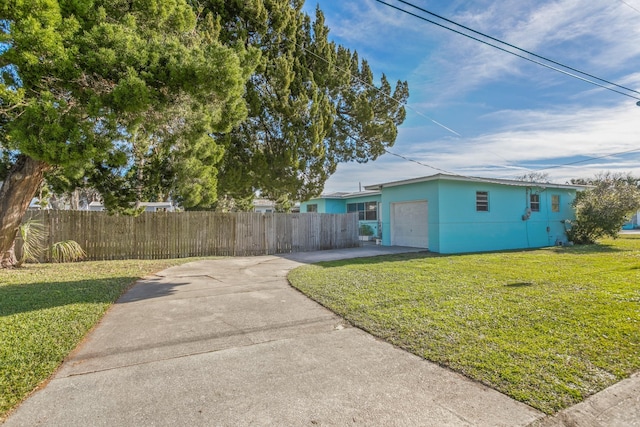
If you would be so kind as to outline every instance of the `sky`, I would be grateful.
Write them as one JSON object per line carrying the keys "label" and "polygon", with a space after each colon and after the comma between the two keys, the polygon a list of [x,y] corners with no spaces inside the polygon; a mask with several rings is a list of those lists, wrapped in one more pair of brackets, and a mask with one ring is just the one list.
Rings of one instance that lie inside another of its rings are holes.
{"label": "sky", "polygon": [[[412,162],[387,154],[365,164],[343,163],[326,183],[324,192],[357,191],[362,186],[430,175],[443,172],[471,176],[511,179],[533,172],[547,173],[552,182],[565,183],[572,178],[587,178],[604,171],[632,173],[640,177],[640,106],[636,105],[640,94],[630,92],[634,99],[557,72],[501,51],[396,10],[375,0],[307,0],[303,9],[313,17],[317,4],[324,13],[330,39],[352,50],[368,61],[377,80],[383,72],[391,82],[407,80],[410,92],[405,123],[400,126],[395,145],[388,151],[416,161]],[[409,0],[412,4],[483,33],[563,64],[640,92],[640,0],[438,0]],[[396,7],[429,17],[397,0],[383,0]]]}

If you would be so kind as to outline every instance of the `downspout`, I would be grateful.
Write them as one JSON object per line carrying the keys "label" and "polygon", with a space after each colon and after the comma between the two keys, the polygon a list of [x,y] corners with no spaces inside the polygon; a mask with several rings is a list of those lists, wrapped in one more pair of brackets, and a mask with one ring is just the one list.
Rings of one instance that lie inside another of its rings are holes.
{"label": "downspout", "polygon": [[[548,245],[550,246],[552,245],[551,240],[552,240],[550,222],[550,201],[549,199],[550,195],[548,191],[545,191],[546,195],[546,220],[547,226],[546,226],[548,241]],[[554,245],[556,244],[558,243],[554,243]]]}
{"label": "downspout", "polygon": [[527,248],[530,248],[530,241],[529,236],[528,221],[531,215],[530,202],[530,187],[527,187],[525,193],[525,212],[522,216],[522,219],[525,223],[525,231],[527,244]]}
{"label": "downspout", "polygon": [[531,188],[527,186],[525,193],[525,212],[522,216],[522,220],[525,221],[529,220],[530,216],[531,216],[530,201],[530,192]]}

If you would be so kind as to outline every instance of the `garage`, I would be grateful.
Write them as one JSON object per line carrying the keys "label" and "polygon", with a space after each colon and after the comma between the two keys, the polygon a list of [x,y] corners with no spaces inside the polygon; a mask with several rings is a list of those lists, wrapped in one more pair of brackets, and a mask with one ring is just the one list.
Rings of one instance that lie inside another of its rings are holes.
{"label": "garage", "polygon": [[428,205],[426,200],[421,201],[416,201],[392,203],[390,211],[391,217],[391,245],[422,248],[428,248]]}

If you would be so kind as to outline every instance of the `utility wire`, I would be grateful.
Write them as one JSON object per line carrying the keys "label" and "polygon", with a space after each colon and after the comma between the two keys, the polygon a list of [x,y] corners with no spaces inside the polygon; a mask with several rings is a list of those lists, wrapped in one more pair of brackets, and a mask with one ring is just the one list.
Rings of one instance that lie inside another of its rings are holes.
{"label": "utility wire", "polygon": [[575,161],[557,165],[550,166],[545,168],[535,170],[532,172],[537,172],[569,166],[577,164],[584,163],[609,157],[638,152],[640,152],[640,148],[633,149],[604,155],[595,157],[590,157],[586,159]]}
{"label": "utility wire", "polygon": [[[444,173],[464,177],[470,179],[477,179],[474,177],[463,175],[440,168],[414,159],[402,154],[392,152],[384,148],[385,153],[403,160],[417,164],[424,167]],[[640,151],[640,148],[627,151],[605,155],[600,157],[593,157],[574,162],[567,163],[536,170],[530,169],[526,169],[532,172],[537,172],[591,161],[607,157],[638,151]],[[330,62],[325,58],[321,56],[301,45],[297,45],[308,53],[338,70],[347,74],[347,71]],[[381,91],[376,87],[354,76],[351,77],[355,79],[361,83],[377,91],[400,105],[401,102]],[[432,119],[418,111],[411,108],[407,105],[406,107],[426,118],[438,125],[455,134],[461,136],[458,133]],[[358,143],[362,142],[352,135],[347,135],[352,139]]]}
{"label": "utility wire", "polygon": [[[491,46],[503,51],[507,52],[532,62],[538,63],[538,62],[493,45],[447,27],[443,25],[429,20],[425,18],[404,10],[380,0],[375,0],[381,3],[408,14],[436,25]],[[447,174],[473,179],[482,180],[481,178],[463,175],[430,165],[403,155],[384,149],[384,152],[395,157]],[[577,164],[612,156],[640,151],[640,148],[587,159],[553,166],[537,170],[528,170],[535,172]],[[308,49],[308,48],[297,43],[296,44],[308,53],[332,66],[336,69],[347,74],[347,71],[330,62],[325,58]],[[405,104],[405,107],[409,109],[439,126],[456,135],[461,136],[460,134],[453,130]],[[354,76],[352,77],[368,87],[377,91],[400,105],[401,102],[383,92],[376,87]],[[619,92],[583,78],[575,76],[580,79],[635,99],[640,99],[624,93]],[[555,68],[542,63],[539,64],[552,69],[556,69]],[[355,141],[360,143],[359,139],[349,135]],[[572,75],[562,70],[557,70],[565,74]],[[607,80],[598,79],[605,82]],[[405,3],[402,0],[397,0]],[[640,100],[638,104],[640,107]]]}
{"label": "utility wire", "polygon": [[400,154],[394,153],[385,149],[385,153],[389,154],[407,161],[415,163],[422,166],[442,172],[447,174],[454,175],[459,175],[459,174],[442,169],[413,159]]}
{"label": "utility wire", "polygon": [[640,95],[640,92],[635,90],[615,83],[588,73],[553,60],[530,51],[516,46],[512,44],[486,34],[478,31],[466,26],[429,11],[404,0],[397,0],[399,2],[409,6],[459,27],[497,42],[517,50],[567,69],[581,74],[608,84]]}
{"label": "utility wire", "polygon": [[[381,0],[375,0],[377,2],[422,20],[453,32],[492,47],[520,58],[555,71],[605,89],[639,101],[637,105],[640,105],[640,97],[623,92],[578,75],[525,56],[496,45],[452,28],[424,17],[401,8]],[[615,86],[640,94],[640,92],[630,89],[625,88],[616,84],[612,84]],[[607,81],[596,77],[595,78],[601,81]],[[572,68],[560,65],[571,70]],[[499,42],[506,44],[505,42]]]}
{"label": "utility wire", "polygon": [[627,1],[621,0],[620,0],[621,2],[630,8],[634,10],[639,13],[640,13],[640,10],[626,2]]}

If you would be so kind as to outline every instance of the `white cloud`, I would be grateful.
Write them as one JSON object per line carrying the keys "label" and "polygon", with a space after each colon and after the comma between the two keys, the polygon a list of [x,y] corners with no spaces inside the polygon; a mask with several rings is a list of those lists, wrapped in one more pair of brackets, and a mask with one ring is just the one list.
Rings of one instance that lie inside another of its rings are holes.
{"label": "white cloud", "polygon": [[[319,6],[331,5],[331,34],[348,47],[356,48],[381,69],[400,65],[392,62],[404,57],[411,66],[404,70],[411,92],[411,107],[469,137],[457,138],[425,119],[417,119],[410,114],[411,127],[401,127],[398,141],[392,151],[444,170],[467,175],[509,177],[563,163],[640,148],[640,108],[635,106],[635,101],[574,80],[388,8],[372,0],[341,2],[322,0]],[[640,91],[640,16],[621,2],[586,2],[582,0],[489,0],[446,2],[415,0],[416,4],[521,47]],[[339,165],[337,173],[327,182],[326,191],[357,191],[359,181],[364,185],[434,174],[437,170],[386,155],[375,162]],[[630,171],[640,176],[640,152],[546,170],[554,180],[563,182],[572,177],[585,177],[604,170]],[[516,86],[523,81],[526,88],[517,94],[503,92],[522,89]]]}
{"label": "white cloud", "polygon": [[395,39],[400,29],[406,38],[406,32],[415,29],[415,18],[381,4],[373,0],[366,0],[357,2],[341,2],[339,9],[342,13],[330,16],[332,21],[330,27],[331,35],[340,39],[345,42],[347,46],[372,46],[387,45],[390,41],[389,36]]}
{"label": "white cloud", "polygon": [[[640,176],[640,108],[628,101],[611,108],[599,107],[564,109],[541,111],[530,110],[522,111],[510,110],[493,113],[506,123],[503,128],[487,134],[472,138],[449,138],[438,141],[399,141],[391,151],[420,162],[449,172],[473,176],[513,178],[533,170],[544,169],[555,181],[564,182],[571,178],[592,176],[597,172],[608,170],[633,173]],[[434,174],[441,171],[391,156],[386,155],[377,161],[361,165],[341,165],[336,175],[330,179],[326,187],[327,191],[356,191],[358,182],[366,185]],[[559,168],[555,166],[601,156],[609,156],[598,160],[578,163]],[[617,154],[631,150],[639,150],[633,153]]]}
{"label": "white cloud", "polygon": [[[518,1],[492,2],[479,11],[468,9],[452,19],[522,48],[596,75],[600,72],[616,70],[631,59],[640,56],[640,28],[637,24],[639,17],[616,4],[575,0],[563,0],[555,2],[526,2]],[[530,62],[452,33],[446,38],[447,42],[437,51],[427,55],[424,61],[414,72],[414,80],[427,79],[433,81],[433,74],[441,76],[434,86],[443,100],[474,89],[483,84],[510,76],[519,76],[526,69],[528,78],[534,83],[548,84],[549,78],[562,82],[569,78],[537,66],[526,68]]]}

